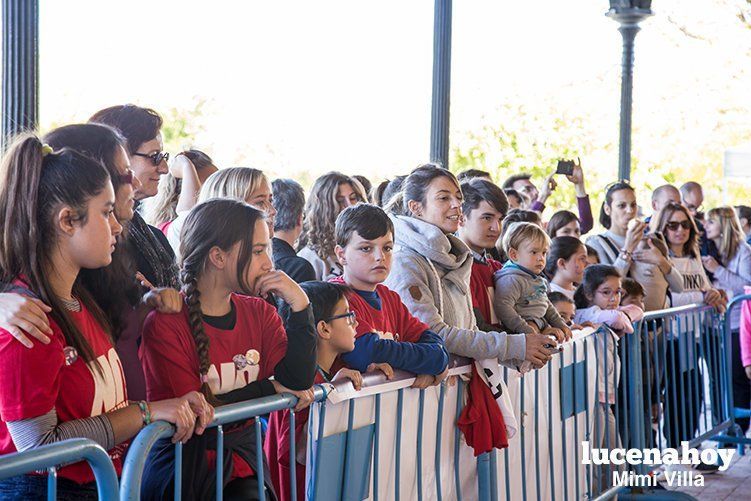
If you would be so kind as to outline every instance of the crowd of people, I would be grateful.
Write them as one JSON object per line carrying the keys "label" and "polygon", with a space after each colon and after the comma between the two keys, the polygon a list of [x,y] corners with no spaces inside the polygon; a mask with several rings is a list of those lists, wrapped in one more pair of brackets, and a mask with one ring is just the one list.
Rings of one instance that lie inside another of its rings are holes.
{"label": "crowd of people", "polygon": [[[261,170],[245,167],[220,168],[201,150],[181,151],[170,163],[161,138],[162,118],[154,110],[126,104],[97,111],[87,123],[62,126],[41,137],[23,134],[4,152],[0,177],[0,269],[4,288],[0,296],[0,455],[76,437],[90,438],[103,446],[120,474],[129,441],[153,420],[175,424],[175,435],[151,454],[143,486],[145,498],[170,497],[175,459],[171,443],[184,442],[183,477],[195,499],[215,492],[216,439],[208,428],[217,406],[280,393],[298,396],[297,437],[305,425],[313,384],[348,379],[359,390],[363,371],[381,371],[390,379],[397,368],[415,374],[413,388],[435,387],[447,379],[450,355],[494,361],[522,373],[543,367],[578,328],[604,325],[608,343],[614,346],[647,311],[702,302],[721,310],[751,282],[751,207],[717,207],[704,212],[702,187],[694,182],[654,189],[650,217],[641,215],[635,188],[623,180],[607,186],[598,221],[605,230],[593,236],[594,220],[581,163],[576,161],[571,175],[545,178],[540,190],[529,174],[517,173],[498,186],[487,172],[472,169],[455,175],[437,165],[423,164],[407,174],[374,185],[366,178],[332,171],[316,179],[308,194],[292,179],[269,180]],[[226,431],[223,488],[226,499],[254,499],[258,491],[255,434],[243,424]],[[271,415],[263,446],[266,490],[280,499],[290,498],[289,471],[297,468],[299,499],[303,494],[305,465],[289,463],[289,421],[282,412]],[[62,499],[95,499],[94,475],[84,463],[60,467],[58,492]],[[736,407],[751,404],[750,368],[741,363],[740,316],[733,315],[733,385]],[[31,474],[0,481],[0,496],[30,497],[47,491],[45,477]],[[545,206],[559,181],[573,184],[577,213]],[[600,385],[597,401],[615,431],[615,389]],[[620,368],[616,356],[606,367],[615,382]]]}

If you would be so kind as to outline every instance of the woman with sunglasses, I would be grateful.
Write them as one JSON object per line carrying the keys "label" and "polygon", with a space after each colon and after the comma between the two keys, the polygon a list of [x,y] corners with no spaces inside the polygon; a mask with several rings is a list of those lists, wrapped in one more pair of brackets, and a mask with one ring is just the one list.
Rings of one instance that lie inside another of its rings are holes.
{"label": "woman with sunglasses", "polygon": [[[139,185],[135,190],[136,209],[141,202],[157,194],[160,177],[168,172],[167,162],[169,154],[164,152],[161,133],[162,119],[154,110],[129,104],[110,107],[99,111],[90,118],[89,122],[106,124],[118,130],[126,138],[131,169]],[[135,212],[129,226],[127,242],[128,254],[133,258],[138,271],[147,280],[143,281],[153,287],[177,287],[178,283],[175,256],[164,234],[157,228],[147,224],[139,213]]]}

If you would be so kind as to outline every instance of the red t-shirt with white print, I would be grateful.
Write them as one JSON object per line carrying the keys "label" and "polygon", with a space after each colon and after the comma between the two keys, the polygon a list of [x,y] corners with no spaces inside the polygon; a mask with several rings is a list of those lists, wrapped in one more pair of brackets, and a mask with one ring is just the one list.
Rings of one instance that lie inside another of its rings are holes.
{"label": "red t-shirt with white print", "polygon": [[[209,351],[210,367],[208,374],[208,383],[214,395],[220,395],[245,386],[251,382],[268,378],[273,375],[274,369],[286,353],[287,339],[281,318],[270,304],[260,298],[232,294],[231,299],[236,309],[236,322],[233,330],[221,330],[203,322],[204,330],[209,340]],[[200,391],[199,359],[189,322],[187,308],[183,308],[182,312],[175,314],[165,314],[152,311],[145,320],[139,354],[143,365],[146,382],[147,396],[150,401],[179,397],[191,391]],[[233,360],[234,355],[244,355],[250,350],[256,350],[259,356],[258,363],[238,370]],[[236,454],[233,461],[233,478],[243,478],[252,475],[252,468]],[[210,460],[213,464],[214,452],[210,451]]]}
{"label": "red t-shirt with white print", "polygon": [[[110,339],[90,312],[82,305],[82,312],[68,312],[71,318],[88,342],[101,368],[102,375],[93,363],[87,364],[80,355],[70,366],[65,363],[64,348],[68,345],[60,328],[50,316],[49,321],[53,332],[50,344],[35,342],[33,348],[29,349],[16,340],[6,331],[0,328],[0,426],[0,455],[17,451],[5,422],[34,418],[45,414],[55,408],[60,423],[95,416],[127,406],[127,393],[122,365]],[[58,475],[81,484],[94,481],[94,474],[85,461],[59,468]],[[119,476],[127,443],[121,443],[108,452]]]}

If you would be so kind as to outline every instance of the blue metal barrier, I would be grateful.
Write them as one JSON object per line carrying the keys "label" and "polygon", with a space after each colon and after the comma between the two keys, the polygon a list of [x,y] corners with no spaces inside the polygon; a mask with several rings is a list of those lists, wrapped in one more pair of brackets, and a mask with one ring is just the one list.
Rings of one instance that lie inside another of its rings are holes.
{"label": "blue metal barrier", "polygon": [[[217,482],[216,499],[221,501],[223,494],[222,490],[223,482],[223,425],[243,421],[276,411],[295,408],[297,398],[289,394],[270,396],[223,406],[216,410],[214,420],[208,428],[217,427],[217,447],[216,470]],[[140,432],[132,443],[125,461],[121,481],[120,500],[139,500],[144,471],[149,453],[159,440],[169,438],[174,434],[175,427],[167,423],[162,421],[153,423]],[[260,420],[256,419],[255,429],[258,461],[253,467],[257,473],[259,482],[259,499],[265,499],[265,491],[263,481],[263,458]],[[178,469],[175,473],[175,500],[181,499],[182,490],[181,475]],[[322,385],[316,385],[314,395],[317,401],[326,399],[327,391]],[[181,461],[181,444],[176,444],[176,467]],[[291,417],[291,439],[294,444],[294,417]],[[295,471],[294,466],[291,470],[291,486],[295,486]],[[294,452],[294,445],[290,450]]]}
{"label": "blue metal barrier", "polygon": [[46,469],[48,473],[48,500],[56,500],[57,486],[57,466],[62,464],[73,463],[84,460],[88,462],[93,471],[97,486],[98,499],[109,500],[118,499],[118,479],[115,469],[107,452],[98,444],[88,439],[76,438],[38,447],[32,450],[0,456],[0,480]]}

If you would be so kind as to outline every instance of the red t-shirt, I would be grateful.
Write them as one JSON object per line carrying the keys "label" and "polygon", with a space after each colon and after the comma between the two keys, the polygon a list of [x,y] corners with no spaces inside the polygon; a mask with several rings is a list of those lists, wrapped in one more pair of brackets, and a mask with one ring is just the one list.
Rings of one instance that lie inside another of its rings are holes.
{"label": "red t-shirt", "polygon": [[[245,386],[249,383],[272,376],[276,365],[280,362],[286,353],[287,339],[281,318],[270,304],[259,298],[232,294],[231,299],[235,306],[236,322],[233,330],[221,330],[203,322],[204,330],[209,340],[209,358],[211,363],[208,373],[208,383],[213,393],[219,395]],[[148,400],[158,400],[179,397],[191,391],[200,391],[199,359],[189,324],[187,307],[177,314],[165,314],[152,311],[145,320],[139,354],[143,365]],[[239,371],[236,367],[232,357],[239,354],[245,355],[248,350],[256,350],[260,358],[257,365],[248,365]],[[236,454],[234,461],[233,478],[243,478],[252,474],[251,467]],[[215,455],[214,451],[209,451],[209,463],[213,463]]]}
{"label": "red t-shirt", "polygon": [[[48,317],[53,332],[50,344],[35,342],[33,348],[29,349],[13,338],[7,331],[0,329],[0,423],[0,455],[17,452],[5,422],[34,418],[45,414],[55,408],[60,423],[95,416],[127,406],[128,402],[124,374],[121,363],[110,339],[93,316],[82,304],[82,312],[68,312],[71,318],[88,342],[102,370],[100,375],[94,362],[87,364],[80,355],[71,365],[66,365],[63,349],[68,345],[61,330],[52,318]],[[85,461],[61,467],[58,472],[59,476],[82,484],[91,482],[95,479],[92,471]],[[127,443],[121,443],[108,452],[119,476]]]}
{"label": "red t-shirt", "polygon": [[[356,329],[356,338],[368,333],[390,333],[401,342],[410,342],[415,343],[419,341],[421,335],[430,328],[429,326],[412,315],[402,301],[399,295],[384,285],[378,284],[375,289],[381,301],[381,310],[375,309],[357,293],[350,294],[348,298],[350,310],[355,312],[358,325]],[[341,276],[331,280],[332,283],[346,284]]]}
{"label": "red t-shirt", "polygon": [[470,288],[473,308],[478,308],[485,322],[497,328],[501,328],[500,323],[495,314],[493,306],[494,292],[494,273],[502,268],[502,264],[496,260],[488,258],[486,264],[474,258],[471,270],[470,283]]}

